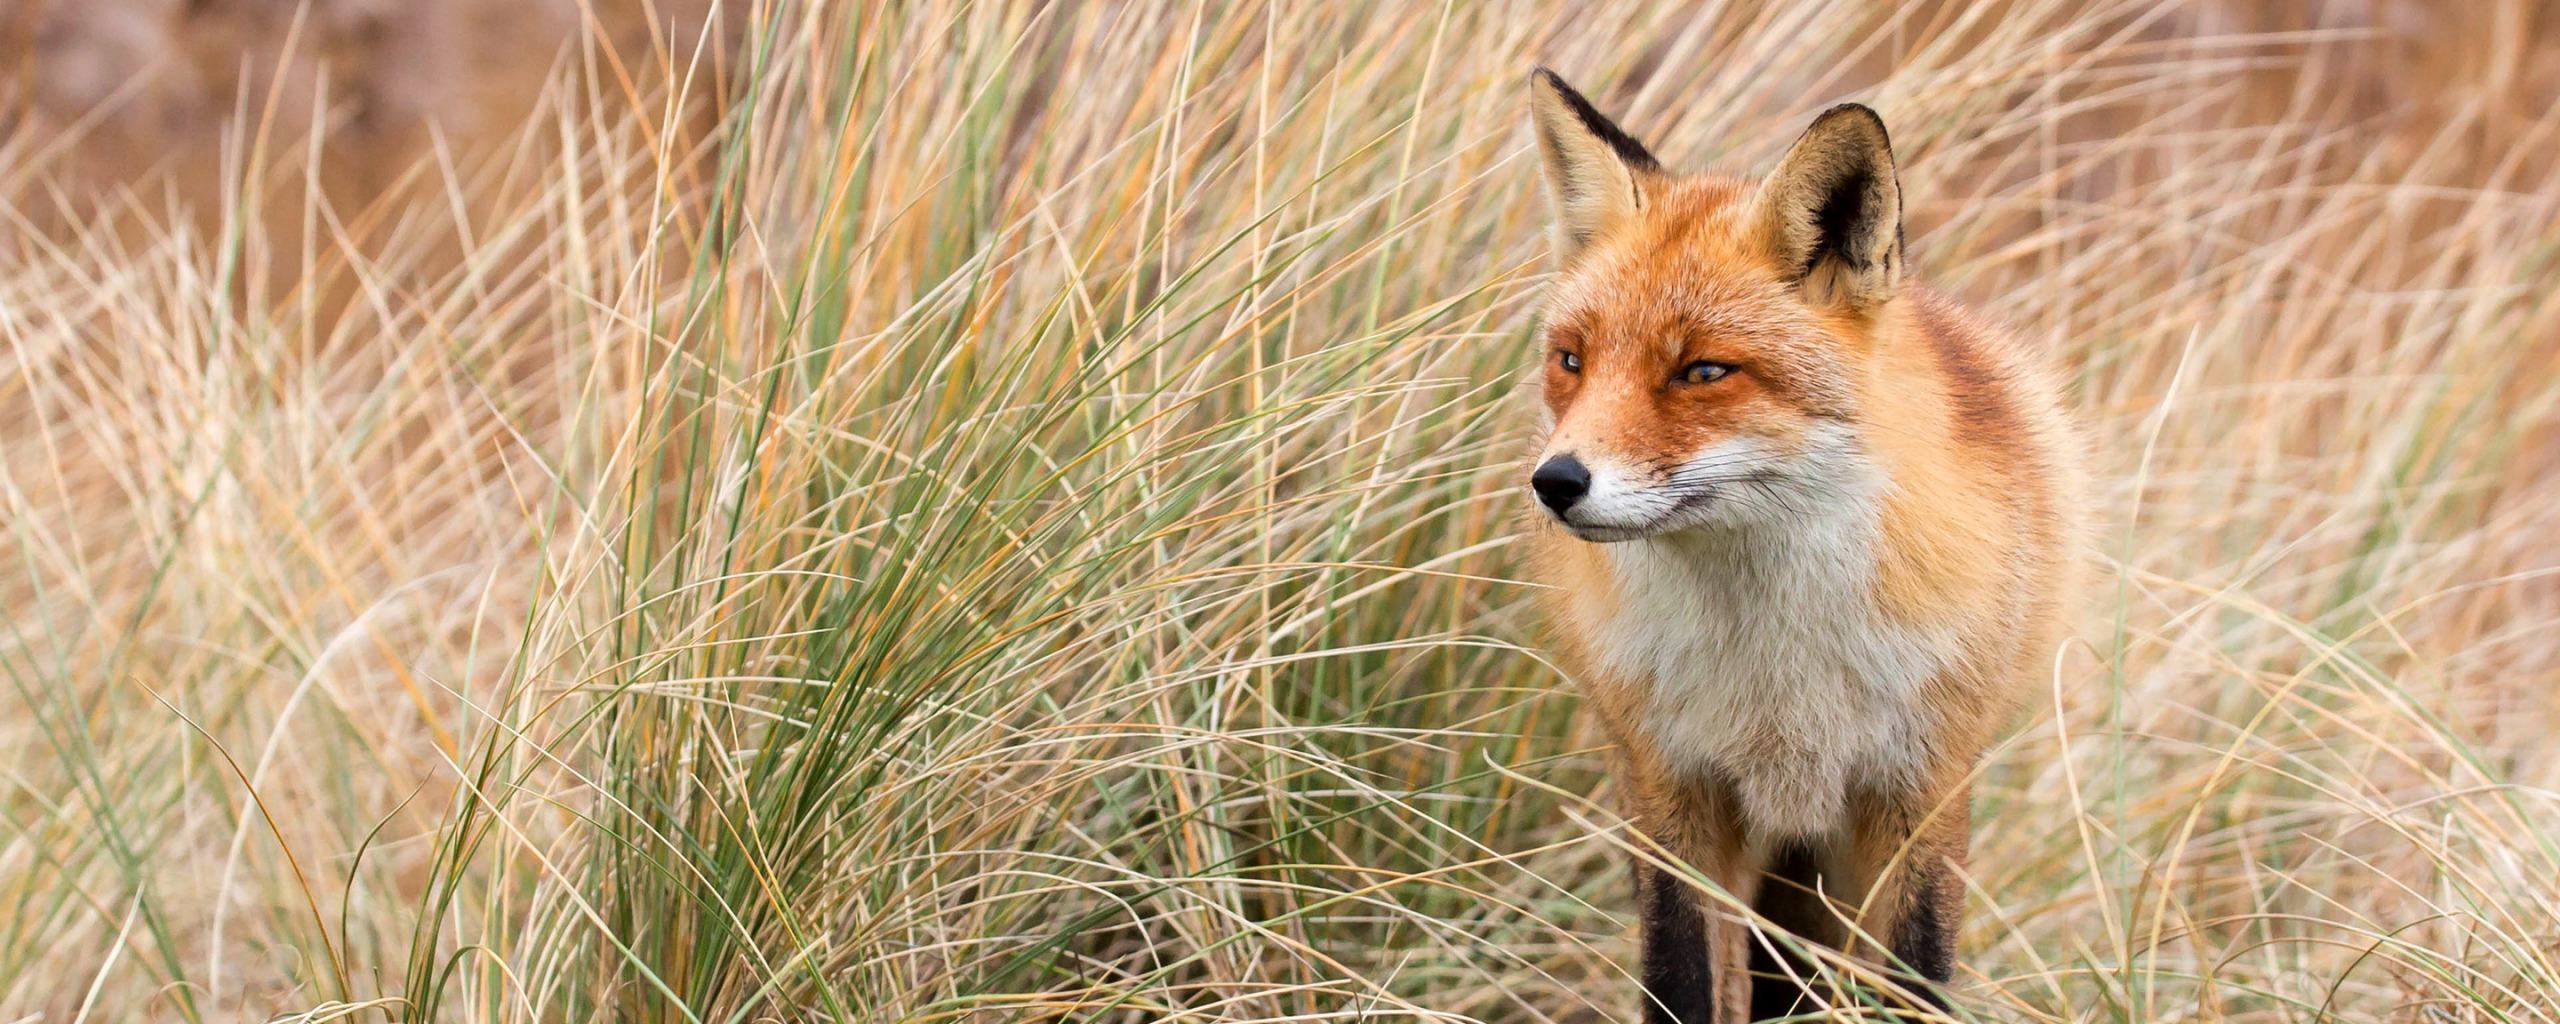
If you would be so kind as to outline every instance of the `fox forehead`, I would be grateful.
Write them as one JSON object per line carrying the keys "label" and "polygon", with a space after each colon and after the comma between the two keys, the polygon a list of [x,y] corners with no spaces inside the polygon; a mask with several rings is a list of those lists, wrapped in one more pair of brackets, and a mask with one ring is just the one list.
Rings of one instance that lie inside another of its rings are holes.
{"label": "fox forehead", "polygon": [[1849,370],[1863,352],[1854,342],[1862,325],[1833,323],[1800,301],[1786,274],[1748,227],[1749,186],[1720,177],[1676,178],[1658,176],[1646,180],[1643,208],[1595,242],[1551,287],[1540,323],[1549,341],[1577,348],[1609,374],[1636,364],[1665,374],[1681,360],[1697,359],[1738,364],[1779,395],[1815,415],[1847,416],[1853,404]]}

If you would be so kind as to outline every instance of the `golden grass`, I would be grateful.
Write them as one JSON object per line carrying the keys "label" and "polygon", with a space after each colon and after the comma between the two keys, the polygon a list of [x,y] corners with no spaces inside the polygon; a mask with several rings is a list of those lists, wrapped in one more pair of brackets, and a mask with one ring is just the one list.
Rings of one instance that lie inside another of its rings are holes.
{"label": "golden grass", "polygon": [[1982,771],[1960,1010],[2003,1020],[2548,1020],[2560,1014],[2560,816],[2549,697],[2560,650],[2554,48],[2529,6],[2341,8],[2325,23],[2207,3],[1781,4],[1239,6],[1132,4],[733,5],[719,122],[592,46],[571,49],[523,129],[429,149],[356,204],[319,181],[333,141],[234,123],[203,203],[84,178],[31,127],[0,147],[0,608],[0,1019],[893,1020],[1635,1020],[1623,829],[1566,682],[1540,660],[1509,558],[1526,312],[1544,267],[1520,76],[1534,60],[1563,68],[1677,166],[1763,167],[1813,110],[1855,96],[1885,111],[1903,156],[1918,269],[2052,346],[2096,437],[2110,522],[2082,643]]}

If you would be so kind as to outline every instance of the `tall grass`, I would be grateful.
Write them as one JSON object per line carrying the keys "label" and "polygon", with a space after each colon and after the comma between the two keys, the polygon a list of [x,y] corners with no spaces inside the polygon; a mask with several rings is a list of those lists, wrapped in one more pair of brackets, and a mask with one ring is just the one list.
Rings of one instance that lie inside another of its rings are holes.
{"label": "tall grass", "polygon": [[[1635,1020],[1625,829],[1611,813],[1605,755],[1537,645],[1510,554],[1527,314],[1545,268],[1520,76],[1534,60],[1565,69],[1679,166],[1763,167],[1812,111],[1852,95],[1880,105],[1897,133],[1921,272],[2010,320],[2074,372],[2112,514],[2085,630],[1980,776],[1960,1014],[2012,1020],[2550,1020],[2560,1015],[2560,828],[2549,689],[2560,654],[2553,120],[2516,74],[2447,78],[2422,123],[2356,107],[2375,36],[2354,26],[2240,34],[2209,5],[2017,3],[1879,12],[1870,4],[1234,6],[1149,3],[728,6],[729,74],[648,74],[590,46],[567,54],[533,121],[501,147],[439,150],[384,197],[347,209],[310,182],[332,142],[238,131],[215,210],[174,210],[137,191],[29,190],[0,231],[0,768],[0,1018],[237,1020]],[[42,180],[50,150],[22,139],[0,153],[0,178]]]}

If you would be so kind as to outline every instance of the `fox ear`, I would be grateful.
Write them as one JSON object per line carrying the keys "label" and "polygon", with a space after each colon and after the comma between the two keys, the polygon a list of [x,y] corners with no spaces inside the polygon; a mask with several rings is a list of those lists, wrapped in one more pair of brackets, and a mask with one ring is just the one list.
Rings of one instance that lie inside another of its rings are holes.
{"label": "fox ear", "polygon": [[1552,205],[1552,236],[1558,262],[1571,263],[1590,242],[1609,227],[1640,209],[1643,202],[1641,175],[1659,172],[1659,164],[1641,143],[1626,134],[1553,71],[1538,66],[1531,75],[1530,113],[1541,151],[1543,174]]}
{"label": "fox ear", "polygon": [[1818,305],[1841,303],[1860,308],[1888,301],[1897,291],[1903,262],[1901,198],[1889,138],[1881,118],[1871,109],[1855,103],[1836,106],[1816,119],[1760,187],[1754,201],[1760,235],[1799,286],[1808,302]]}

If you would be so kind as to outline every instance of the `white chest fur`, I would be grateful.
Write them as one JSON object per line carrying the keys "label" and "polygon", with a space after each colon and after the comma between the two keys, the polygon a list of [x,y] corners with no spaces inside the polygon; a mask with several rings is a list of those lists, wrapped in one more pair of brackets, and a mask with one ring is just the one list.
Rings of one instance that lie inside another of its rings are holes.
{"label": "white chest fur", "polygon": [[1848,787],[1915,785],[1924,762],[1921,689],[1946,659],[1944,650],[1918,633],[1883,619],[1873,597],[1875,518],[1862,514],[1812,517],[1782,528],[1684,532],[1605,546],[1620,594],[1611,621],[1584,623],[1601,668],[1650,692],[1643,726],[1674,772],[1722,776],[1734,785],[1755,840],[1772,840],[1834,832],[1841,827]]}

